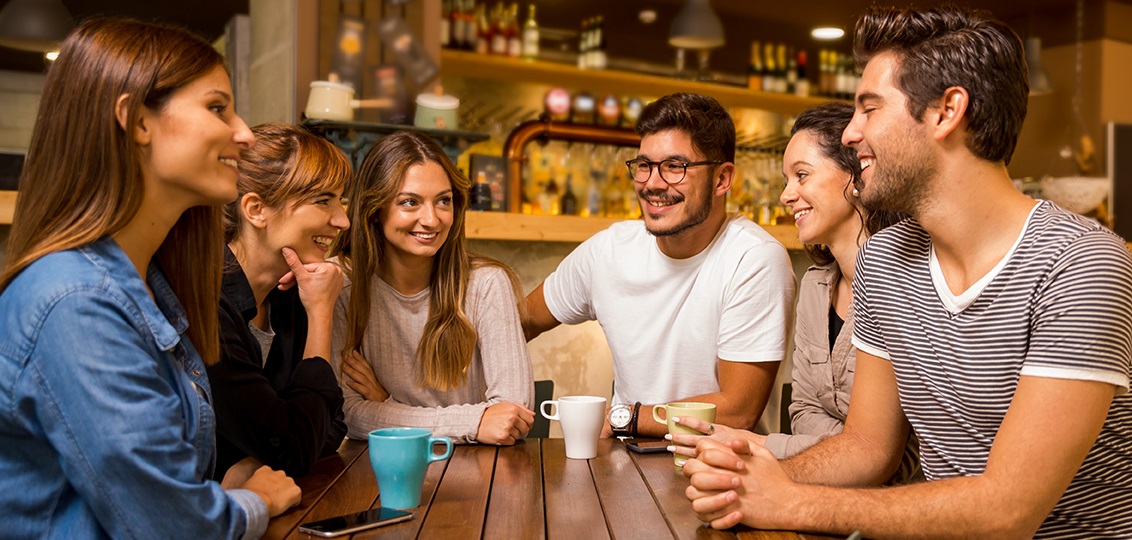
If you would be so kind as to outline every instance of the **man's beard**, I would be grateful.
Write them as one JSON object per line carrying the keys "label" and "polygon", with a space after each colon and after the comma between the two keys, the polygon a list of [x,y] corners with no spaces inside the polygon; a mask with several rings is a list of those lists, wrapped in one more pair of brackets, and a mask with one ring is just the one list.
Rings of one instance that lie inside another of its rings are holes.
{"label": "man's beard", "polygon": [[[713,205],[713,197],[707,196],[699,206],[693,207],[684,220],[665,229],[653,229],[649,220],[645,219],[646,229],[651,235],[658,237],[678,235],[704,222],[710,215]],[[648,213],[649,207],[647,200],[650,197],[663,200],[667,202],[671,202],[688,204],[686,198],[680,195],[672,196],[665,191],[642,190],[638,190],[639,201],[643,213]]]}

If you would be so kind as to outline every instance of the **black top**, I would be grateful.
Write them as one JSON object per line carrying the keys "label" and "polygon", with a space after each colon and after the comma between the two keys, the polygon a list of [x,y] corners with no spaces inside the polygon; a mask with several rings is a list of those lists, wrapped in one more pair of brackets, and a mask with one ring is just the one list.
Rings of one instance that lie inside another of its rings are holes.
{"label": "black top", "polygon": [[258,342],[247,325],[257,313],[254,295],[248,280],[231,251],[226,249],[219,313],[221,348],[221,361],[207,368],[217,420],[217,461],[214,476],[219,481],[230,466],[249,455],[275,469],[282,469],[291,477],[304,476],[318,458],[336,452],[347,431],[342,410],[343,399],[334,371],[328,362],[320,358],[303,359],[308,323],[296,286],[288,291],[273,290],[268,297],[271,325],[275,335],[265,364]]}
{"label": "black top", "polygon": [[829,309],[829,347],[831,352],[833,350],[836,340],[844,325],[844,321],[837,313],[833,304],[831,302]]}

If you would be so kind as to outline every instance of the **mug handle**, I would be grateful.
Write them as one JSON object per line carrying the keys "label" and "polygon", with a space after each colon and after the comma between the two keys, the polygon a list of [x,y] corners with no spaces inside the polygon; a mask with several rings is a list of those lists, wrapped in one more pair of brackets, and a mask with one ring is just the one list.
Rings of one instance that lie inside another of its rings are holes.
{"label": "mug handle", "polygon": [[[549,420],[560,420],[558,413],[558,402],[555,400],[548,400],[543,402],[540,406],[540,410],[543,416]],[[552,416],[547,410],[548,405],[553,406],[555,412]]]}
{"label": "mug handle", "polygon": [[659,417],[658,410],[664,409],[667,417],[667,409],[666,405],[655,405],[652,410],[652,414],[653,418],[657,423],[662,424],[667,424],[667,419]]}
{"label": "mug handle", "polygon": [[[430,447],[428,462],[432,462],[444,460],[449,458],[453,450],[453,445],[451,439],[448,437],[429,437],[429,449]],[[432,449],[434,443],[442,443],[447,447],[444,453],[440,455],[433,453]]]}

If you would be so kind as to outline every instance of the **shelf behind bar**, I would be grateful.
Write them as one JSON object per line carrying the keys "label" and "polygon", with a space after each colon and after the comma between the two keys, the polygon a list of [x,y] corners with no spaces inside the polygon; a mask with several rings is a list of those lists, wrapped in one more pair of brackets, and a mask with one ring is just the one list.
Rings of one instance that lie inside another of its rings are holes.
{"label": "shelf behind bar", "polygon": [[[468,211],[466,215],[466,234],[469,239],[559,242],[582,242],[598,232],[607,228],[622,219],[566,216],[533,215],[497,212],[480,212]],[[800,250],[802,246],[797,237],[797,228],[793,225],[763,226],[773,236],[789,250]]]}
{"label": "shelf behind bar", "polygon": [[800,97],[788,94],[763,92],[730,85],[691,81],[666,77],[612,70],[583,70],[573,66],[543,61],[532,61],[453,50],[443,49],[441,53],[442,75],[466,78],[485,79],[516,83],[533,83],[624,95],[653,96],[657,97],[677,92],[687,92],[710,95],[725,106],[754,108],[792,115],[831,100],[825,97]]}

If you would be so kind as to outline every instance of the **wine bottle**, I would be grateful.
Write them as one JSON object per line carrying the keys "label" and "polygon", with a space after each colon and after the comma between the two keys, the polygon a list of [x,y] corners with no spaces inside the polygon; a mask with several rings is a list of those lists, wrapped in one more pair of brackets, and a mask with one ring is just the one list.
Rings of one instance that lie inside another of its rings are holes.
{"label": "wine bottle", "polygon": [[540,36],[539,27],[536,18],[536,9],[534,4],[529,4],[528,9],[528,16],[523,28],[522,37],[522,47],[521,56],[525,59],[531,60],[536,59],[539,55],[539,42]]}
{"label": "wine bottle", "polygon": [[750,90],[762,90],[762,68],[761,61],[760,46],[758,41],[753,41],[751,45],[751,52],[750,61],[748,69],[748,78],[747,85]]}

